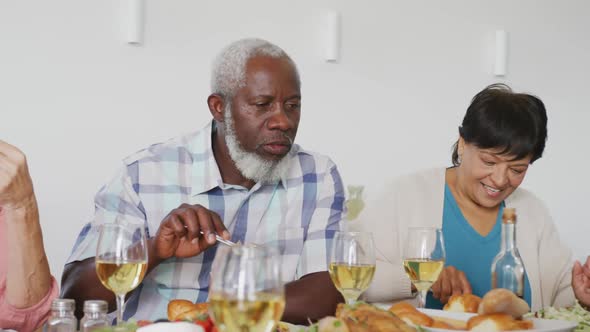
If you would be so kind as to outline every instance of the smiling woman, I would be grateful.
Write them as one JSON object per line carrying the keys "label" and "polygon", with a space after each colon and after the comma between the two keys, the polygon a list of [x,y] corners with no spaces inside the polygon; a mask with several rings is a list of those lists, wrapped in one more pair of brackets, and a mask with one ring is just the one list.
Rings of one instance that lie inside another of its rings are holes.
{"label": "smiling woman", "polygon": [[[542,201],[520,187],[531,164],[542,156],[547,138],[547,117],[544,103],[533,95],[513,92],[507,85],[497,84],[486,87],[474,97],[459,128],[459,136],[452,155],[452,167],[424,171],[386,183],[386,189],[376,200],[369,201],[363,217],[368,223],[364,226],[374,233],[379,254],[375,279],[367,294],[368,300],[389,301],[411,296],[411,286],[403,272],[399,248],[403,247],[408,227],[442,227],[447,255],[443,272],[433,286],[426,305],[430,308],[441,308],[451,295],[472,293],[481,297],[491,289],[490,265],[500,246],[500,235],[501,218],[504,207],[516,208],[519,217],[517,245],[525,266],[525,285],[524,298],[534,310],[547,306],[572,305],[574,298],[571,286],[571,252],[560,240],[552,220]],[[390,241],[393,236],[399,241]]]}

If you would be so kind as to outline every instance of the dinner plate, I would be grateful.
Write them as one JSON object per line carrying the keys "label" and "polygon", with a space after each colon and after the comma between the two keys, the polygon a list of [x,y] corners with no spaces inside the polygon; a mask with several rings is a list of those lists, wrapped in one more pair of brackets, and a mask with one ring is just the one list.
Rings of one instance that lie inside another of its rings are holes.
{"label": "dinner plate", "polygon": [[[569,332],[576,328],[577,322],[558,320],[534,318],[529,319],[533,322],[533,329],[523,331],[548,332]],[[452,312],[440,310],[428,309],[417,309],[432,317],[439,317],[448,318],[466,321],[476,315],[470,313]],[[451,330],[426,327],[422,327],[426,331],[438,332],[457,331],[455,330]]]}

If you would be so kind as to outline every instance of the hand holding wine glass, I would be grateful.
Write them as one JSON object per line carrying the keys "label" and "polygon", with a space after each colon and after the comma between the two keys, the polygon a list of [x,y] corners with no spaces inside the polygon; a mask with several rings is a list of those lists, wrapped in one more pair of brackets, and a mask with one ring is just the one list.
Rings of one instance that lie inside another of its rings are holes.
{"label": "hand holding wine glass", "polygon": [[441,230],[437,228],[425,227],[409,228],[403,255],[403,263],[405,271],[411,281],[418,291],[419,307],[423,308],[425,304],[427,293],[433,284],[438,278],[444,266],[445,258],[445,252],[443,236]]}
{"label": "hand holding wine glass", "polygon": [[270,332],[280,320],[285,306],[284,286],[280,276],[280,257],[276,248],[247,245],[236,245],[231,247],[227,246],[218,246],[216,256],[212,267],[209,297],[209,307],[210,313],[218,329],[223,332]]}
{"label": "hand holding wine glass", "polygon": [[125,306],[125,295],[134,289],[141,283],[146,272],[148,259],[146,237],[143,224],[122,223],[114,223],[101,225],[95,261],[97,274],[99,279],[104,286],[115,294],[117,303],[117,324],[123,323],[123,314]]}
{"label": "hand holding wine glass", "polygon": [[346,300],[347,305],[355,303],[360,295],[369,287],[374,275],[376,262],[372,234],[364,232],[337,232],[334,237],[331,254],[329,270],[330,276],[334,284]]}

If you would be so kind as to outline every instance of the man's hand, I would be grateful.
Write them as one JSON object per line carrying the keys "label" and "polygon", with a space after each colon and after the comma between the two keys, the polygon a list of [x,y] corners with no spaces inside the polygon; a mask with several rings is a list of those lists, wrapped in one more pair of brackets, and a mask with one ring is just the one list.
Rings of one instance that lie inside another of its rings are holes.
{"label": "man's hand", "polygon": [[178,257],[182,258],[196,256],[208,248],[216,243],[215,234],[217,234],[228,240],[230,239],[230,235],[219,217],[215,212],[211,211],[200,205],[195,205],[183,204],[179,207],[171,211],[162,222],[157,232],[154,243],[155,247],[155,253],[158,258],[163,260],[172,257]]}
{"label": "man's hand", "polygon": [[29,206],[35,202],[32,182],[29,173],[25,155],[17,148],[5,142],[0,140],[0,211],[4,209],[17,209]]}
{"label": "man's hand", "polygon": [[581,304],[586,308],[590,308],[590,255],[586,261],[584,265],[583,265],[578,261],[575,262],[572,272],[572,286],[575,296]]}
{"label": "man's hand", "polygon": [[471,287],[464,273],[452,266],[447,266],[442,271],[438,279],[431,288],[433,293],[434,298],[438,299],[441,303],[446,304],[451,296],[472,293]]}

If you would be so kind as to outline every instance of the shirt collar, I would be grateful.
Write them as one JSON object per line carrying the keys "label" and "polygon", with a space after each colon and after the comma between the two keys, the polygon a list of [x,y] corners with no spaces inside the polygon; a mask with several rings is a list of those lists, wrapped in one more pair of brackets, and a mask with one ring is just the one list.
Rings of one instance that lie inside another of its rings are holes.
{"label": "shirt collar", "polygon": [[[198,134],[194,136],[191,145],[191,151],[193,155],[192,176],[192,195],[195,196],[209,191],[217,187],[223,188],[223,181],[213,152],[212,143],[212,135],[215,130],[215,125],[214,121],[210,121],[207,125],[200,130]],[[299,149],[298,145],[294,144],[290,152],[285,158],[289,158],[291,165],[278,181],[282,185],[284,189],[287,189],[287,185],[289,170],[293,165],[296,160],[295,158]],[[277,181],[266,185],[276,185]]]}
{"label": "shirt collar", "polygon": [[192,195],[195,196],[209,191],[214,188],[218,187],[222,184],[222,180],[218,166],[212,148],[212,141],[213,121],[210,121],[207,125],[200,130],[197,135],[194,136],[191,144],[191,153],[193,154],[192,175]]}

